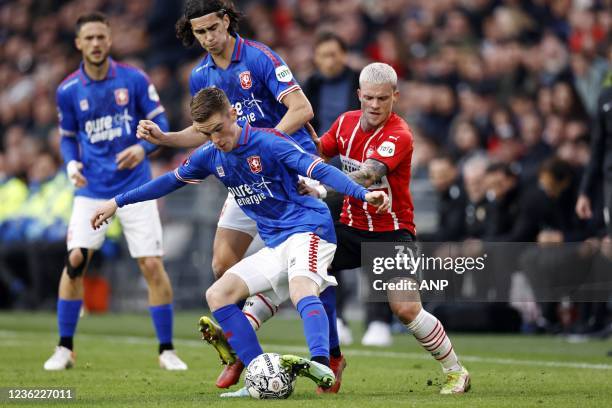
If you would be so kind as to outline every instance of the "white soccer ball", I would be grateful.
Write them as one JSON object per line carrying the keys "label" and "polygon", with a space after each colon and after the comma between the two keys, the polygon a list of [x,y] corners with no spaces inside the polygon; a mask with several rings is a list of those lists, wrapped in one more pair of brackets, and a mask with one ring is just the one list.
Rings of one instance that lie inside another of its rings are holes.
{"label": "white soccer ball", "polygon": [[264,353],[253,359],[246,369],[245,382],[246,387],[252,398],[259,399],[286,399],[293,393],[296,377],[280,365],[280,355],[275,353]]}

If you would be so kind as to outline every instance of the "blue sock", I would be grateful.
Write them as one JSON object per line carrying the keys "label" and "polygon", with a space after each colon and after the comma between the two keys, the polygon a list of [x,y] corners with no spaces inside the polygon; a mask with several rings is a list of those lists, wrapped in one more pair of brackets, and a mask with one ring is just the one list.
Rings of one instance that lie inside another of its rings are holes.
{"label": "blue sock", "polygon": [[322,303],[328,318],[329,326],[329,344],[330,350],[339,347],[339,339],[337,329],[336,302],[336,287],[330,286],[321,293],[319,297]]}
{"label": "blue sock", "polygon": [[329,358],[329,325],[326,313],[323,307],[321,300],[316,296],[306,296],[299,301],[297,305],[297,309],[302,319],[303,323],[304,332],[311,355],[311,358],[318,357],[322,357]]}
{"label": "blue sock", "polygon": [[172,343],[173,333],[173,308],[172,304],[166,304],[162,305],[150,306],[149,309],[158,340],[160,344],[165,344]]}
{"label": "blue sock", "polygon": [[60,340],[60,345],[72,349],[72,339],[74,335],[79,318],[81,308],[83,301],[81,300],[67,300],[58,298],[57,307],[57,318]]}
{"label": "blue sock", "polygon": [[236,352],[241,361],[247,366],[255,358],[264,352],[259,343],[255,332],[246,317],[235,303],[221,307],[212,313],[215,318],[221,327],[229,343]]}

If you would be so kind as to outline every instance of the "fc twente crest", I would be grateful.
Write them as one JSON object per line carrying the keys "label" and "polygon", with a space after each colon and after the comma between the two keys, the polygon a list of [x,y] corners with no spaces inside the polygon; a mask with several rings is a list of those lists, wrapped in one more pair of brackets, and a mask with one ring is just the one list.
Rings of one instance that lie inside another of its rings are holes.
{"label": "fc twente crest", "polygon": [[115,90],[114,92],[116,104],[120,106],[124,106],[128,104],[129,100],[129,96],[128,89],[126,88],[120,88]]}
{"label": "fc twente crest", "polygon": [[247,159],[250,169],[252,173],[260,173],[262,170],[262,165],[261,161],[260,156],[249,156]]}
{"label": "fc twente crest", "polygon": [[246,90],[251,88],[252,86],[252,80],[250,71],[245,71],[241,73],[240,72],[239,76],[241,87]]}

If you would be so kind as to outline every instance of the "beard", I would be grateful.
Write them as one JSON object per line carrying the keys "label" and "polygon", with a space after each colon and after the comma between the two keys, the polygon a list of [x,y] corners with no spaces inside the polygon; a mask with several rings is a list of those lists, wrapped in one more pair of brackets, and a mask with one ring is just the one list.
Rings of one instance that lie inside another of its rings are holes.
{"label": "beard", "polygon": [[103,53],[100,59],[101,60],[95,60],[93,59],[89,56],[85,56],[85,58],[89,64],[99,67],[105,64],[108,58],[109,54],[107,53]]}

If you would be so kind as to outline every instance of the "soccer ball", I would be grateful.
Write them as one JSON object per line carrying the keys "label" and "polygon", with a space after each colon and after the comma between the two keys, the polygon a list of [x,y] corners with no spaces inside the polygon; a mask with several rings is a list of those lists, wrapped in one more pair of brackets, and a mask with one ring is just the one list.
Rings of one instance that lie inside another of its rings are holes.
{"label": "soccer ball", "polygon": [[246,387],[252,398],[259,399],[286,399],[291,395],[294,389],[296,379],[294,375],[283,368],[280,364],[280,355],[275,353],[264,353],[253,359],[246,369],[245,382]]}

